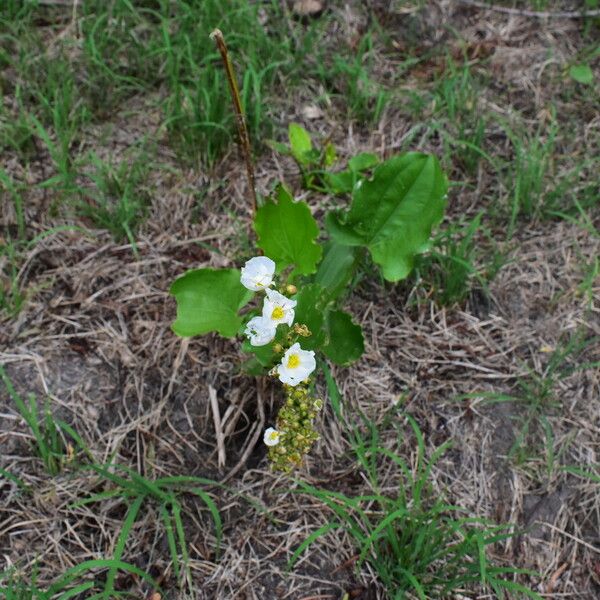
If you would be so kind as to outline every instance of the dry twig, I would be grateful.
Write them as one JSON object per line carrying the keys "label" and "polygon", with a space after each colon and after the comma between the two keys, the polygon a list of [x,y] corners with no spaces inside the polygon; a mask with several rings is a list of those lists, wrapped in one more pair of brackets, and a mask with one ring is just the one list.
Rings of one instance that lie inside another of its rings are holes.
{"label": "dry twig", "polygon": [[550,12],[552,11],[533,11],[525,9],[521,9],[499,6],[478,1],[479,0],[455,0],[460,4],[482,9],[513,15],[537,18],[559,18],[563,19],[578,18],[587,18],[600,16],[600,10],[562,11]]}
{"label": "dry twig", "polygon": [[224,466],[226,461],[226,457],[223,432],[216,391],[210,384],[209,387],[209,397],[213,418],[217,443],[218,453],[218,464],[219,468]]}

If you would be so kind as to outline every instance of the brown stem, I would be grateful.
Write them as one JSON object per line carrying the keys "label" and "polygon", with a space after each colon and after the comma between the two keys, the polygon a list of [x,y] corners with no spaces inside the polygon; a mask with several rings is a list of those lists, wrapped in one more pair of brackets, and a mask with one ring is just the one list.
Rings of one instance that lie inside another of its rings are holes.
{"label": "brown stem", "polygon": [[250,141],[241,103],[239,91],[235,75],[222,32],[217,28],[209,35],[215,42],[220,53],[223,61],[236,115],[238,131],[241,145],[244,156],[252,203],[253,216],[256,214],[257,204],[254,169],[252,161]]}

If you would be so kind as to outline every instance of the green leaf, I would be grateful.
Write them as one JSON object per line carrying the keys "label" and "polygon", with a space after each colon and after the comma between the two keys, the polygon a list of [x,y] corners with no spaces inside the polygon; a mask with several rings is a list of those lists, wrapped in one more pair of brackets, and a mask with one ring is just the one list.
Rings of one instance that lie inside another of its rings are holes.
{"label": "green leaf", "polygon": [[326,183],[332,192],[337,195],[348,194],[352,192],[356,183],[364,172],[374,167],[379,163],[379,159],[377,155],[370,153],[361,153],[349,160],[347,169],[334,173],[325,172],[323,176]]}
{"label": "green leaf", "polygon": [[327,319],[327,328],[329,336],[329,344],[323,348],[324,354],[335,363],[341,365],[347,365],[359,359],[362,355],[364,351],[364,342],[361,327],[353,322],[351,316],[347,313],[340,310],[328,312]]}
{"label": "green leaf", "polygon": [[307,275],[316,272],[316,266],[322,255],[322,249],[315,241],[319,233],[317,224],[305,202],[294,202],[290,192],[283,186],[279,186],[277,192],[277,202],[268,201],[258,209],[254,223],[254,227],[258,237],[258,245],[268,257],[275,261],[278,271],[290,265],[296,265],[292,275],[300,274]]}
{"label": "green leaf", "polygon": [[213,331],[217,332],[226,337],[235,337],[242,321],[237,312],[252,298],[252,293],[240,283],[240,271],[236,269],[200,269],[189,271],[179,278],[171,285],[170,292],[177,299],[177,318],[172,326],[173,332],[182,337],[186,337],[203,334]]}
{"label": "green leaf", "polygon": [[448,182],[435,156],[418,153],[407,153],[385,161],[376,168],[371,179],[363,181],[355,188],[351,207],[345,218],[335,213],[329,213],[326,219],[327,227],[332,236],[338,243],[351,246],[363,245],[367,247],[374,261],[382,267],[384,277],[390,281],[397,281],[406,277],[412,269],[415,255],[424,250],[431,234],[432,227],[442,220]]}
{"label": "green leaf", "polygon": [[268,370],[256,357],[251,357],[242,362],[241,369],[243,373],[253,376],[263,376],[267,374]]}
{"label": "green leaf", "polygon": [[325,246],[323,259],[319,265],[314,281],[318,284],[323,287],[329,299],[333,300],[339,296],[344,290],[353,277],[359,254],[359,248],[342,245],[331,239]]}
{"label": "green leaf", "polygon": [[589,65],[585,64],[579,64],[577,65],[572,65],[569,70],[569,74],[572,79],[579,83],[583,84],[588,85],[592,84],[594,79],[593,72]]}
{"label": "green leaf", "polygon": [[368,238],[364,235],[356,231],[353,226],[342,222],[339,213],[329,212],[326,216],[325,220],[326,226],[334,241],[341,245],[352,246],[368,246]]}
{"label": "green leaf", "polygon": [[326,309],[327,298],[323,288],[319,285],[314,283],[303,286],[295,297],[297,304],[295,310],[295,317],[294,322],[300,324],[305,324],[311,332],[311,336],[299,340],[301,347],[306,350],[316,349],[322,347],[325,342],[326,338],[325,320],[324,316]]}
{"label": "green leaf", "polygon": [[297,162],[303,165],[309,164],[312,160],[312,143],[310,135],[303,127],[295,123],[290,123],[288,129],[288,135],[290,144],[291,152]]}
{"label": "green leaf", "polygon": [[325,167],[329,167],[333,165],[337,160],[337,155],[335,147],[330,141],[324,148],[323,163]]}
{"label": "green leaf", "polygon": [[332,193],[338,195],[342,195],[351,193],[356,180],[356,174],[349,170],[346,170],[335,173],[324,172],[323,177],[325,183]]}
{"label": "green leaf", "polygon": [[376,166],[379,162],[379,158],[376,154],[370,153],[361,153],[351,158],[348,163],[348,167],[350,171],[357,172],[362,172],[372,168]]}
{"label": "green leaf", "polygon": [[275,140],[267,140],[266,144],[270,147],[276,152],[283,155],[288,155],[291,153],[289,147],[284,144]]}
{"label": "green leaf", "polygon": [[[271,366],[276,356],[273,349],[273,342],[262,346],[252,346],[247,338],[243,340],[242,349],[245,352],[250,353],[255,355],[255,359],[263,368]],[[252,362],[249,366],[253,366]]]}

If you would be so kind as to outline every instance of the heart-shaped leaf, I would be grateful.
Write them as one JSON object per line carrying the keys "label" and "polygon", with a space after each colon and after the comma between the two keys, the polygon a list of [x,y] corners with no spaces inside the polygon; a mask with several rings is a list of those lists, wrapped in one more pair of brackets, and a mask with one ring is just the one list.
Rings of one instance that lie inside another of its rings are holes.
{"label": "heart-shaped leaf", "polygon": [[328,312],[327,319],[327,326],[329,342],[323,349],[324,354],[335,363],[341,365],[347,365],[359,359],[362,355],[364,351],[364,341],[361,327],[353,322],[351,316],[346,312],[339,310]]}
{"label": "heart-shaped leaf", "polygon": [[173,332],[182,337],[186,337],[203,334],[213,331],[217,332],[226,337],[234,337],[241,325],[242,320],[238,313],[241,308],[248,303],[253,294],[240,283],[240,271],[236,269],[200,269],[189,271],[179,278],[171,285],[170,292],[177,300],[177,318],[172,326]]}
{"label": "heart-shaped leaf", "polygon": [[275,261],[278,271],[290,265],[295,265],[294,274],[307,275],[316,272],[316,266],[322,255],[322,249],[315,241],[319,233],[317,224],[305,202],[295,202],[287,189],[283,186],[279,186],[277,193],[277,201],[268,201],[258,209],[253,226],[258,236],[258,245],[268,257]]}

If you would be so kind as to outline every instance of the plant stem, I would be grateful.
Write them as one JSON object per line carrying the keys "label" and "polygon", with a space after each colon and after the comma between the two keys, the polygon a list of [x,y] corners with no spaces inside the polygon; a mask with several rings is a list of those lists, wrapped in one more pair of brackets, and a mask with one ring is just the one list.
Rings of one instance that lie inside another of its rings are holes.
{"label": "plant stem", "polygon": [[222,32],[218,29],[216,29],[209,35],[215,42],[220,53],[223,61],[235,111],[239,136],[242,149],[244,156],[252,203],[253,216],[256,214],[257,204],[254,169],[252,161],[250,141],[241,103],[239,91],[233,67],[229,57],[227,47]]}

